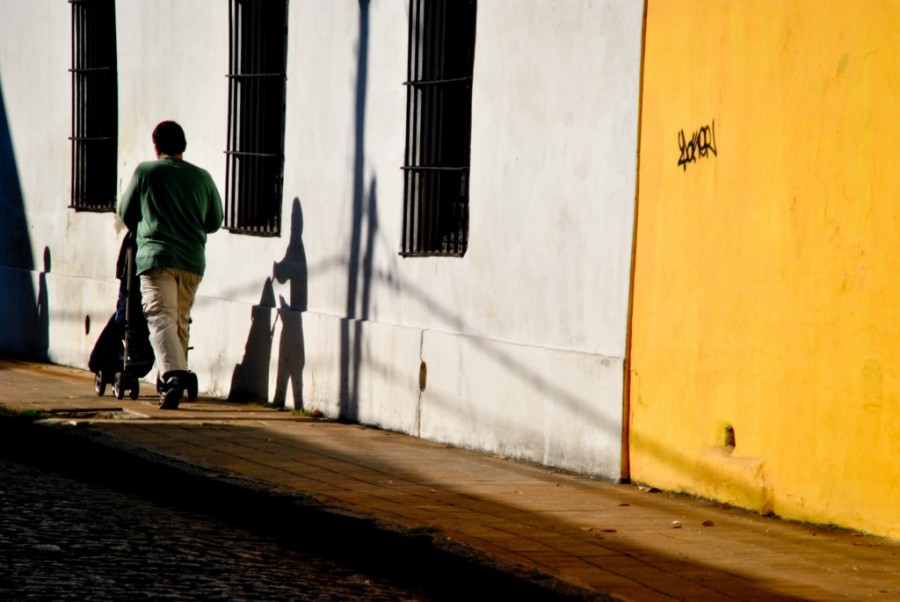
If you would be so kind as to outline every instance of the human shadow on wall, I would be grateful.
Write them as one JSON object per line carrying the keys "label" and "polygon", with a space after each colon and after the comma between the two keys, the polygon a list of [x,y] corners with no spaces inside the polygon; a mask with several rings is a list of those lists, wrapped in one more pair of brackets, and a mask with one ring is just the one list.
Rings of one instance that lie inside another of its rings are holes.
{"label": "human shadow on wall", "polygon": [[[358,420],[358,380],[362,349],[360,337],[362,325],[357,321],[368,316],[368,302],[372,276],[371,269],[367,272],[360,268],[365,186],[364,179],[365,149],[365,112],[367,88],[369,21],[369,0],[359,0],[360,13],[357,58],[357,74],[354,112],[355,118],[354,168],[353,177],[352,220],[347,270],[347,299],[344,319],[341,324],[339,416],[341,420],[354,422]],[[374,205],[374,182],[369,202]],[[374,232],[370,226],[369,239],[374,239]],[[369,211],[369,218],[374,217],[374,211]]]}
{"label": "human shadow on wall", "polygon": [[275,390],[272,401],[276,407],[285,407],[287,388],[290,383],[294,409],[303,409],[302,390],[302,377],[305,364],[305,346],[302,321],[302,313],[308,309],[308,265],[302,237],[303,227],[303,217],[301,204],[298,198],[294,198],[292,205],[290,238],[284,257],[273,264],[273,277],[279,283],[289,285],[289,300],[285,300],[283,296],[279,296],[278,318],[281,322],[281,330]]}
{"label": "human shadow on wall", "polygon": [[[305,364],[305,347],[301,314],[308,308],[308,267],[304,245],[302,240],[303,224],[302,208],[299,199],[295,198],[292,204],[290,239],[283,259],[272,263],[272,276],[266,278],[259,303],[251,308],[251,325],[242,360],[234,368],[228,397],[229,401],[268,401],[273,341],[277,322],[281,322],[275,390],[271,398],[274,406],[285,407],[289,384],[295,409],[302,409],[302,375]],[[288,285],[288,300],[281,295],[276,296],[275,282]]]}
{"label": "human shadow on wall", "polygon": [[242,360],[234,369],[228,397],[229,401],[247,401],[251,400],[264,401],[268,400],[269,367],[271,358],[273,331],[272,315],[276,302],[272,279],[266,278],[259,303],[251,308],[251,325]]}
{"label": "human shadow on wall", "polygon": [[[2,82],[0,82],[0,348],[46,359],[47,346],[46,342],[47,330],[41,329],[36,293],[30,274],[35,268],[19,175],[3,93]],[[38,340],[24,334],[38,332]],[[43,317],[47,316],[45,298]]]}

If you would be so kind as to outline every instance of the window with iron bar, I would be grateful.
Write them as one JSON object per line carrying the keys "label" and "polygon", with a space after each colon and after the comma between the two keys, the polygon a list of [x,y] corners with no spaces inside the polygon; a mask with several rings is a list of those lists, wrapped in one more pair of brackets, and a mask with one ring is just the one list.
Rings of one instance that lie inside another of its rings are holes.
{"label": "window with iron bar", "polygon": [[111,211],[115,209],[116,201],[118,107],[115,8],[115,0],[69,0],[72,7],[72,133],[71,195],[70,206],[77,210],[92,211]]}
{"label": "window with iron bar", "polygon": [[230,34],[229,95],[229,117],[226,159],[225,227],[233,232],[272,236],[280,234],[284,149],[287,18],[287,0],[231,0],[229,7]]}
{"label": "window with iron bar", "polygon": [[462,256],[466,251],[468,243],[469,190],[472,86],[475,42],[476,0],[410,0],[407,97],[407,138],[404,171],[404,202],[401,256],[426,256],[433,255]]}

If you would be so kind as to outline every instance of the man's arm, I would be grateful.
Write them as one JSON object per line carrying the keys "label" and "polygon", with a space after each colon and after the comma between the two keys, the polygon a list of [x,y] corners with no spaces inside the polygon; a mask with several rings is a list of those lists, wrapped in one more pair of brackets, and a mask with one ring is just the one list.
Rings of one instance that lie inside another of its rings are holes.
{"label": "man's arm", "polygon": [[117,213],[120,219],[130,231],[136,231],[137,225],[141,218],[140,195],[138,184],[138,175],[136,171],[133,175],[126,189],[121,198],[117,209]]}
{"label": "man's arm", "polygon": [[218,190],[213,182],[210,182],[210,194],[204,223],[204,227],[207,233],[212,233],[217,231],[222,226],[224,218],[222,203]]}

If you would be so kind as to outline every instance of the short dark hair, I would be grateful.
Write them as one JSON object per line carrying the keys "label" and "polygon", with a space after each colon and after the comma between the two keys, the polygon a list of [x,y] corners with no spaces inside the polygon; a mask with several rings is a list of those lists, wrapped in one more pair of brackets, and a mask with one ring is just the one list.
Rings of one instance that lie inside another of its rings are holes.
{"label": "short dark hair", "polygon": [[152,135],[153,142],[158,152],[172,156],[182,154],[186,147],[186,141],[184,132],[180,125],[173,121],[163,121],[154,128]]}

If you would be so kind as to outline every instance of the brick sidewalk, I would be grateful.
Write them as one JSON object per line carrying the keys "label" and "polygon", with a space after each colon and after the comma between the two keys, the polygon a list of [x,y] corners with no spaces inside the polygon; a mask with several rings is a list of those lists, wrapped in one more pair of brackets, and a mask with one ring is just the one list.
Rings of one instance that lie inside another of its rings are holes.
{"label": "brick sidewalk", "polygon": [[240,405],[202,398],[175,411],[158,411],[151,385],[139,400],[95,396],[91,373],[55,366],[0,359],[0,406],[54,413],[54,420],[88,426],[80,429],[208,471],[212,475],[232,474],[276,492],[297,493],[339,514],[372,519],[394,530],[430,535],[438,545],[464,546],[478,556],[520,572],[548,575],[578,587],[628,600],[828,600],[865,599],[900,600],[900,543],[832,528],[799,524],[725,508],[711,503],[630,486],[607,483],[454,448],[385,431],[296,416],[255,405]]}

